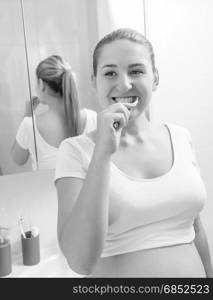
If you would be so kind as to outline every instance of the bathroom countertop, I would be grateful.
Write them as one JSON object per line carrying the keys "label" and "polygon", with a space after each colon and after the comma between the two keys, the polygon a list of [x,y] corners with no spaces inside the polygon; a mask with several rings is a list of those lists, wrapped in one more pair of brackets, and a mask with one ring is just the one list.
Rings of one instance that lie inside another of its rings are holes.
{"label": "bathroom countertop", "polygon": [[12,257],[12,272],[8,275],[3,278],[41,278],[56,277],[56,278],[60,277],[79,278],[84,277],[81,275],[76,273],[70,269],[64,258],[61,253],[57,251],[53,251],[53,249],[47,249],[41,251],[41,258],[39,263],[35,265],[29,266],[23,264],[22,255],[17,255]]}

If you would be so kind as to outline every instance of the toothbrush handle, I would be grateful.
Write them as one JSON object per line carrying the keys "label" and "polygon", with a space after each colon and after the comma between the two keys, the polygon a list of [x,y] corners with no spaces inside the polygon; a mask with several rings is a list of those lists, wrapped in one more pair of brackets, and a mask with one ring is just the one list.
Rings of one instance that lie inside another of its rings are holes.
{"label": "toothbrush handle", "polygon": [[113,127],[117,130],[118,129],[120,124],[118,123],[120,122],[116,121],[113,123]]}

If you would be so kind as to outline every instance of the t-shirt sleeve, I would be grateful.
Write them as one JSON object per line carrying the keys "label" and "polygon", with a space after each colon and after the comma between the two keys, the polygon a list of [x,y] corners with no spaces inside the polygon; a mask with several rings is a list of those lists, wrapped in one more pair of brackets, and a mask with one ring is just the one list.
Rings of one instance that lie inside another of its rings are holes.
{"label": "t-shirt sleeve", "polygon": [[[69,141],[65,140],[62,142],[59,148],[57,155],[55,173],[55,181],[60,178],[67,177],[72,177],[84,179],[86,176],[86,172],[84,167],[83,158],[82,154],[79,148],[75,145],[74,138],[70,138]],[[70,141],[73,139],[73,143]]]}
{"label": "t-shirt sleeve", "polygon": [[[29,148],[30,138],[30,134],[33,134],[33,132],[31,118],[27,117],[25,117],[22,121],[18,129],[16,136],[16,140],[19,145],[24,149],[27,150]],[[30,130],[30,125],[31,127],[32,133]]]}
{"label": "t-shirt sleeve", "polygon": [[83,133],[84,134],[85,134],[96,129],[97,127],[97,113],[93,110],[89,109],[85,109],[86,113],[86,122],[85,127]]}

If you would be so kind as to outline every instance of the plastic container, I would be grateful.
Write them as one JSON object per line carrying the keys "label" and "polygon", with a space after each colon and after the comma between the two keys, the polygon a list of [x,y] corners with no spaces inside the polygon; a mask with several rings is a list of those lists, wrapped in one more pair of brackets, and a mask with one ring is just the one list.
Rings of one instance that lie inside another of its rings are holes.
{"label": "plastic container", "polygon": [[0,277],[9,275],[12,271],[12,265],[11,254],[11,250],[10,241],[5,239],[3,243],[0,243]]}
{"label": "plastic container", "polygon": [[38,234],[35,236],[33,236],[31,231],[27,231],[26,233],[25,231],[26,238],[23,237],[23,235],[21,235],[22,250],[23,264],[26,265],[35,265],[39,263],[40,261],[40,247],[39,234]]}

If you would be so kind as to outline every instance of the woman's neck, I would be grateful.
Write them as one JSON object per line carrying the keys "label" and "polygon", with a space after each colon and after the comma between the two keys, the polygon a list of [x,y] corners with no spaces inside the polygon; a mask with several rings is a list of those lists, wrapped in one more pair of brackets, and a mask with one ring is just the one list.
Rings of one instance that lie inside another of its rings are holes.
{"label": "woman's neck", "polygon": [[149,121],[145,115],[146,114],[144,114],[139,117],[140,118],[133,119],[128,122],[127,126],[123,128],[121,135],[121,139],[124,141],[131,140],[136,140],[142,142],[144,142],[150,137],[152,126],[151,122]]}
{"label": "woman's neck", "polygon": [[51,99],[49,99],[48,104],[48,112],[53,115],[57,115],[60,116],[65,117],[65,112],[64,103],[62,98],[51,97]]}

